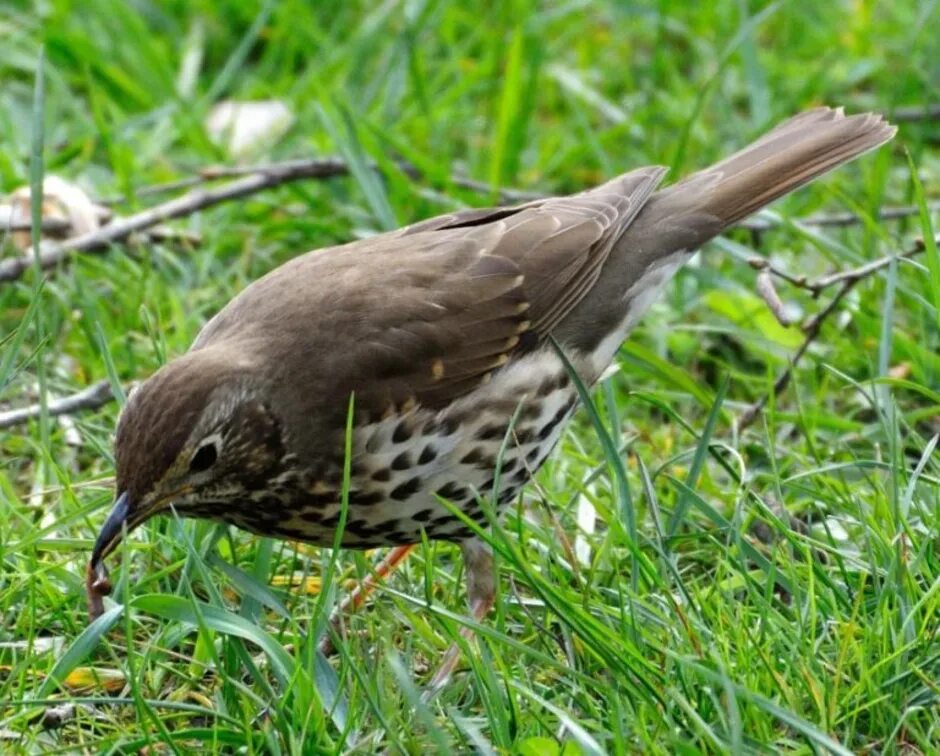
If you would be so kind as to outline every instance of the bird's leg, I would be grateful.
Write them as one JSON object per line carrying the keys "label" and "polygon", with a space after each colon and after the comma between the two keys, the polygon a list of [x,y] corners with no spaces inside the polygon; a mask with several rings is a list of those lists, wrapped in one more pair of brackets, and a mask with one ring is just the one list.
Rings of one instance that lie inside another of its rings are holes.
{"label": "bird's leg", "polygon": [[[467,594],[471,617],[478,622],[484,619],[493,606],[495,599],[495,575],[491,548],[478,537],[463,542],[461,546],[466,574]],[[429,683],[424,699],[428,700],[438,693],[448,682],[460,656],[460,645],[455,641],[448,649],[440,666]],[[460,632],[464,638],[469,639],[473,636],[473,630],[465,626]]]}
{"label": "bird's leg", "polygon": [[[392,548],[365,578],[346,595],[334,612],[330,621],[334,630],[338,633],[343,618],[346,614],[359,608],[378,583],[394,570],[408,555],[415,548],[416,543]],[[333,644],[331,634],[327,632],[323,637],[320,644],[320,651],[327,655],[333,651]]]}
{"label": "bird's leg", "polygon": [[415,544],[393,547],[380,562],[376,564],[374,570],[361,581],[343,600],[337,610],[342,613],[355,610],[359,608],[378,583],[398,567],[417,545]]}

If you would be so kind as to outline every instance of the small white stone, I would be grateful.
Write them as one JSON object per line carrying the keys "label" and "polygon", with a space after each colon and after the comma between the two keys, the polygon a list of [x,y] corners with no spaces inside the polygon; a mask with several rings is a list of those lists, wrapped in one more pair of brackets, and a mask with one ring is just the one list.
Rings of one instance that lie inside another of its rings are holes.
{"label": "small white stone", "polygon": [[282,100],[239,101],[227,100],[218,103],[211,110],[206,120],[206,129],[213,142],[225,148],[234,159],[246,158],[264,151],[284,135],[294,122],[294,115]]}

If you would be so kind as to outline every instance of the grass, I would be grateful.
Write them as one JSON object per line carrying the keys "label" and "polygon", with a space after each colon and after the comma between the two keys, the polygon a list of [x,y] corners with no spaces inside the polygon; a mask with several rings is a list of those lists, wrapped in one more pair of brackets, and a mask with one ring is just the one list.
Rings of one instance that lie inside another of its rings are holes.
{"label": "grass", "polygon": [[[743,432],[733,420],[768,389],[801,339],[797,330],[780,328],[754,293],[754,273],[741,258],[759,253],[810,277],[900,251],[937,224],[927,205],[940,191],[937,124],[904,123],[895,143],[774,206],[782,218],[851,208],[866,220],[850,228],[814,229],[790,222],[757,238],[738,231],[713,244],[681,274],[620,352],[619,372],[598,390],[520,502],[491,535],[502,577],[498,604],[450,687],[430,705],[421,701],[422,686],[466,619],[458,549],[427,543],[350,624],[353,633],[328,663],[314,651],[327,615],[368,558],[255,538],[204,523],[158,520],[137,532],[116,559],[114,604],[88,626],[82,586],[85,560],[111,498],[113,406],[64,422],[45,416],[0,436],[0,749],[12,752],[217,752],[276,753],[470,751],[519,754],[768,752],[929,753],[940,743],[940,454],[940,343],[937,251],[890,266],[856,286],[795,372],[793,383]],[[357,168],[349,178],[298,183],[200,213],[177,224],[202,235],[199,246],[121,245],[52,273],[0,286],[0,401],[14,403],[68,393],[101,378],[138,379],[185,350],[208,317],[251,280],[293,255],[466,205],[492,203],[500,186],[572,192],[641,163],[671,164],[676,175],[706,165],[795,111],[821,103],[884,111],[939,100],[935,2],[773,3],[460,3],[133,2],[49,0],[0,8],[0,187],[8,191],[33,179],[30,166],[80,182],[96,197],[125,196],[124,214],[147,204],[134,190],[228,160],[201,127],[209,107],[220,97],[284,99],[297,118],[270,158],[341,154]],[[881,203],[920,203],[922,216],[888,224],[872,220]],[[40,724],[50,705],[80,702],[75,718],[54,730]],[[489,198],[452,185],[457,170],[492,185]],[[782,287],[784,298],[809,316],[825,303]],[[428,177],[417,183],[390,165],[404,156]],[[382,181],[364,166],[369,160],[388,166]],[[45,89],[36,88],[42,47]]]}

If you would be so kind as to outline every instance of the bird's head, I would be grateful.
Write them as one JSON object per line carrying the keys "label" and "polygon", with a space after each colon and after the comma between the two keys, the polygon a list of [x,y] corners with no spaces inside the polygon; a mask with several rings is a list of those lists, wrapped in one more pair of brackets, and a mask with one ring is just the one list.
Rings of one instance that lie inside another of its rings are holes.
{"label": "bird's head", "polygon": [[168,511],[171,506],[181,514],[199,514],[207,504],[243,503],[250,492],[264,489],[283,460],[285,447],[281,422],[264,400],[265,388],[252,361],[222,349],[206,348],[190,352],[160,369],[132,393],[119,418],[115,442],[116,476],[116,500],[96,541],[89,570],[97,573],[104,558],[120,543],[122,535],[156,514]]}

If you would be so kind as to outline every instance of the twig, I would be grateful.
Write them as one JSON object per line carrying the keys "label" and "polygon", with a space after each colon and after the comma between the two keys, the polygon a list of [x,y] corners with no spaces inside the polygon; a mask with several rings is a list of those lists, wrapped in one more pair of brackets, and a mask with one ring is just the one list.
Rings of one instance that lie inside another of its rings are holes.
{"label": "twig", "polygon": [[[817,227],[843,227],[863,223],[863,217],[851,212],[840,212],[842,213],[818,214],[788,219],[794,224]],[[896,220],[920,214],[920,207],[913,205],[883,207],[874,217],[879,220]],[[760,232],[779,227],[788,221],[757,217],[743,220],[736,226],[754,232]],[[927,202],[927,209],[931,212],[940,211],[940,201]]]}
{"label": "twig", "polygon": [[759,294],[764,300],[768,307],[782,326],[787,327],[791,326],[794,322],[793,318],[789,315],[775,288],[771,272],[765,268],[758,273],[756,281],[756,287]]}
{"label": "twig", "polygon": [[[72,228],[72,224],[68,219],[60,218],[42,218],[41,231],[48,234],[54,234],[66,232]],[[29,232],[33,228],[29,220],[23,221],[11,221],[0,225],[0,232]]]}
{"label": "twig", "polygon": [[[49,401],[47,405],[47,410],[50,417],[70,414],[80,410],[91,409],[96,409],[112,401],[114,397],[109,381],[104,380],[87,387],[71,395]],[[41,404],[34,404],[28,406],[0,412],[0,429],[8,428],[41,416]]]}
{"label": "twig", "polygon": [[922,253],[925,247],[922,239],[918,239],[910,249],[898,255],[891,255],[880,258],[853,269],[833,273],[812,281],[808,280],[805,275],[795,276],[775,266],[764,258],[756,257],[748,261],[751,266],[787,282],[794,286],[807,290],[815,297],[828,288],[849,279],[860,279],[868,276],[887,266],[895,259],[908,259]]}
{"label": "twig", "polygon": [[[125,239],[130,235],[172,219],[191,214],[205,208],[253,194],[264,189],[307,178],[321,178],[338,174],[335,162],[325,161],[299,161],[292,163],[284,163],[266,172],[253,174],[211,189],[195,189],[183,195],[130,216],[118,219],[94,231],[57,243],[40,244],[39,263],[44,270],[53,267],[77,252],[97,251],[106,248],[110,243]],[[15,280],[34,264],[30,255],[0,261],[0,283]]]}
{"label": "twig", "polygon": [[940,103],[900,107],[895,109],[891,115],[891,120],[895,122],[912,122],[924,120],[929,120],[940,119]]}
{"label": "twig", "polygon": [[201,245],[203,241],[203,237],[200,233],[167,225],[158,225],[144,231],[147,240],[157,243],[181,245],[191,247],[197,247]]}
{"label": "twig", "polygon": [[754,260],[750,261],[752,266],[762,268],[761,274],[774,275],[792,284],[810,291],[814,297],[827,288],[838,284],[838,288],[830,301],[818,312],[803,324],[804,339],[790,359],[787,366],[774,382],[772,390],[748,407],[738,419],[738,428],[743,429],[752,424],[771,398],[783,392],[790,383],[795,368],[811,345],[818,337],[824,322],[838,307],[847,294],[861,281],[887,266],[893,261],[907,259],[925,250],[923,240],[918,240],[915,246],[899,255],[887,256],[853,269],[835,273],[813,281],[794,277],[768,264],[760,265]]}
{"label": "twig", "polygon": [[[158,225],[144,231],[147,239],[156,242],[170,242],[183,243],[193,246],[199,246],[202,242],[202,236],[195,232],[164,225]],[[53,236],[57,235],[68,236],[64,233],[73,229],[70,221],[58,218],[43,218],[41,226],[41,233]],[[30,232],[32,227],[30,222],[16,222],[0,227],[0,233]]]}
{"label": "twig", "polygon": [[[260,173],[280,172],[286,168],[297,170],[322,166],[324,173],[310,178],[325,178],[348,175],[351,169],[341,157],[299,159],[247,166],[210,166],[199,170],[195,175],[181,179],[142,187],[134,192],[135,197],[146,197],[180,190],[223,179],[249,176]],[[549,195],[512,188],[503,188],[495,191],[503,202],[522,202],[545,198]],[[457,187],[484,194],[495,192],[491,185],[459,174],[450,177],[450,183]],[[422,180],[426,178],[416,166],[404,160],[399,160],[394,163],[409,177],[416,180]],[[97,200],[100,204],[107,205],[119,204],[128,200],[124,195]],[[379,165],[371,164],[372,169],[379,171]]]}
{"label": "twig", "polygon": [[[192,188],[205,183],[226,179],[237,178],[259,174],[279,174],[286,171],[304,173],[298,178],[328,178],[347,175],[350,171],[347,163],[340,158],[328,157],[312,159],[298,159],[247,166],[210,166],[199,169],[196,174],[185,178],[144,186],[134,190],[134,197],[139,198],[169,193]],[[99,204],[106,205],[120,204],[128,201],[128,196],[121,195],[96,200]]]}
{"label": "twig", "polygon": [[[852,270],[837,272],[819,279],[814,284],[815,291],[819,291],[852,278],[864,278],[889,265],[895,257],[887,256]],[[896,259],[908,259],[925,251],[925,246],[922,239],[918,239],[912,248],[897,256]]]}
{"label": "twig", "polygon": [[753,257],[748,260],[748,264],[753,268],[760,271],[768,270],[768,272],[789,283],[800,288],[806,288],[807,280],[806,275],[794,276],[783,270],[774,267],[768,259],[763,257]]}
{"label": "twig", "polygon": [[804,340],[791,358],[787,367],[775,380],[772,391],[762,397],[743,412],[738,421],[738,428],[742,429],[752,424],[768,402],[771,395],[776,396],[783,392],[789,384],[796,366],[805,353],[818,336],[824,321],[838,306],[851,289],[859,282],[862,278],[852,278],[845,281],[827,305],[805,324],[804,328],[805,334]]}

